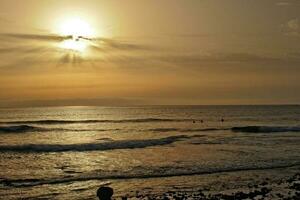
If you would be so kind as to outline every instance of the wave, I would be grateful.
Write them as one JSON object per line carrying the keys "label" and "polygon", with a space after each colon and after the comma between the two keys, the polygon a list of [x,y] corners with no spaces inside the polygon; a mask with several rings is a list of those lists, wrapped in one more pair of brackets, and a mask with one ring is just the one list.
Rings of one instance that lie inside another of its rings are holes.
{"label": "wave", "polygon": [[124,180],[133,179],[141,179],[160,178],[173,177],[186,176],[205,175],[223,173],[232,173],[244,171],[271,170],[278,169],[282,169],[294,167],[299,167],[300,163],[296,161],[296,163],[285,164],[271,165],[260,166],[238,167],[226,168],[204,169],[195,168],[190,170],[188,167],[182,167],[166,166],[155,168],[150,170],[142,167],[141,169],[123,172],[115,172],[113,175],[111,172],[107,172],[103,171],[102,174],[96,173],[89,173],[81,174],[77,176],[70,177],[43,179],[0,179],[0,184],[10,187],[31,187],[41,185],[47,185],[68,183],[75,182],[97,180],[107,180],[120,179]]}
{"label": "wave", "polygon": [[[179,132],[183,133],[192,132],[204,132],[215,131],[230,130],[234,132],[251,133],[265,133],[288,132],[300,132],[300,127],[296,126],[294,127],[272,126],[240,126],[242,127],[220,128],[203,128],[193,129],[185,128],[187,129],[177,128],[161,128],[145,129],[137,130],[143,132],[147,131],[161,133],[168,132]],[[25,125],[16,125],[12,126],[0,126],[0,133],[16,133],[39,132],[61,131],[68,132],[66,131],[75,132],[79,132],[96,131],[100,132],[111,131],[119,131],[123,130],[118,128],[114,129],[80,129],[58,128],[48,128],[35,126]],[[130,130],[132,131],[136,131],[135,129]]]}
{"label": "wave", "polygon": [[60,131],[69,132],[67,131],[74,132],[78,132],[97,131],[101,132],[110,131],[117,131],[122,130],[117,128],[115,129],[78,129],[60,128],[47,128],[34,126],[24,125],[16,125],[14,126],[0,126],[0,133],[5,133],[3,134],[10,133],[19,133],[38,132],[47,132],[56,131]]}
{"label": "wave", "polygon": [[268,133],[285,132],[300,132],[300,127],[298,126],[291,127],[277,126],[243,126],[241,127],[233,127],[230,129],[234,132],[238,132],[253,133]]}
{"label": "wave", "polygon": [[179,132],[200,132],[213,131],[228,130],[228,128],[207,128],[193,129],[189,129],[173,128],[155,128],[153,129],[149,129],[146,131],[157,132],[176,132],[174,131]]}
{"label": "wave", "polygon": [[2,124],[44,124],[48,125],[65,124],[74,124],[81,123],[87,124],[94,123],[140,123],[159,122],[180,122],[193,121],[193,119],[176,119],[158,118],[142,118],[138,119],[133,119],[113,120],[39,120],[19,121],[11,121],[3,122],[5,121],[0,122]]}
{"label": "wave", "polygon": [[[123,130],[118,128],[114,129],[80,129],[60,128],[48,128],[35,126],[23,125],[15,125],[13,126],[0,126],[0,133],[17,133],[38,132],[44,132],[57,131],[61,131],[68,132],[66,131],[77,132],[97,131],[101,132],[110,131],[121,131]],[[209,128],[195,129],[191,129],[171,128],[155,128],[151,129],[137,129],[139,130],[131,129],[125,131],[138,131],[143,132],[147,131],[154,132],[161,132],[159,133],[166,132],[183,132],[181,133],[190,132],[199,132],[212,131],[225,130],[229,130],[227,129]]]}
{"label": "wave", "polygon": [[[241,127],[221,128],[197,128],[193,129],[187,128],[159,128],[147,129],[143,129],[137,130],[143,132],[147,131],[163,133],[164,132],[179,132],[183,133],[190,132],[200,132],[215,131],[230,130],[234,132],[253,133],[260,133],[293,132],[300,132],[300,127],[298,126],[289,127],[281,126],[239,126]],[[60,128],[48,128],[36,126],[27,125],[21,124],[23,125],[4,126],[0,126],[0,133],[16,133],[39,132],[62,131],[82,132],[95,131],[103,132],[108,131],[119,131],[123,130],[118,128],[114,129],[82,129]],[[46,121],[22,121],[22,123],[34,124],[33,122],[42,124]],[[18,122],[8,122],[14,124],[18,124]],[[134,129],[133,129],[131,131],[138,131]],[[50,123],[55,123],[51,121]],[[86,122],[88,121],[83,121]],[[128,131],[130,130],[125,130]]]}
{"label": "wave", "polygon": [[234,132],[256,133],[263,133],[290,132],[300,132],[300,127],[298,126],[291,127],[277,126],[241,126],[241,127],[221,128],[209,128],[191,129],[171,128],[162,128],[148,129],[148,131],[157,132],[183,132],[181,133],[188,132],[197,132],[216,131],[221,131],[230,130]]}
{"label": "wave", "polygon": [[42,131],[44,131],[48,130],[43,128],[31,126],[25,125],[20,125],[18,126],[8,126],[0,127],[0,133],[23,133],[27,132]]}
{"label": "wave", "polygon": [[33,152],[37,153],[58,152],[62,152],[71,151],[75,152],[94,151],[103,151],[119,149],[128,149],[143,148],[155,146],[161,146],[171,144],[182,140],[191,138],[197,136],[187,136],[182,135],[178,136],[173,136],[157,139],[135,140],[127,140],[115,141],[99,143],[95,143],[73,144],[38,144],[16,145],[10,145],[0,146],[0,152],[12,152],[29,153]]}

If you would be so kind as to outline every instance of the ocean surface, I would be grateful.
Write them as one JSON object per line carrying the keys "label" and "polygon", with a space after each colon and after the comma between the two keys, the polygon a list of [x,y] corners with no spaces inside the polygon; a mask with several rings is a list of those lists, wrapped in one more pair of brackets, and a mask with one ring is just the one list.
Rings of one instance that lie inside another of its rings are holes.
{"label": "ocean surface", "polygon": [[0,199],[95,199],[95,192],[100,185],[113,185],[117,196],[137,191],[161,192],[170,188],[182,187],[192,189],[203,181],[208,181],[206,175],[230,172],[237,172],[253,170],[261,170],[282,169],[300,165],[300,106],[148,106],[144,107],[63,107],[0,109]]}

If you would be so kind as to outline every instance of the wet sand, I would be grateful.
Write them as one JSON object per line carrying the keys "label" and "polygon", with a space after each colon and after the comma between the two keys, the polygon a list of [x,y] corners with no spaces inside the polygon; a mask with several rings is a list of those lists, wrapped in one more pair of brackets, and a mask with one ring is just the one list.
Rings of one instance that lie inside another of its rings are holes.
{"label": "wet sand", "polygon": [[[133,191],[129,194],[117,197],[114,199],[142,199],[149,200],[153,199],[166,200],[180,200],[184,199],[186,200],[191,199],[216,200],[220,199],[227,200],[252,199],[254,200],[267,199],[300,200],[300,172],[298,167],[289,169],[289,175],[285,176],[282,172],[287,172],[284,170],[271,170],[266,173],[262,171],[247,172],[235,174],[230,178],[230,174],[219,174],[220,181],[212,181],[211,183],[198,187],[193,188],[187,187],[186,188],[178,186],[161,193],[154,193],[150,191]],[[228,178],[232,180],[227,182],[227,184],[223,181]],[[235,186],[234,183],[235,179],[238,179]]]}

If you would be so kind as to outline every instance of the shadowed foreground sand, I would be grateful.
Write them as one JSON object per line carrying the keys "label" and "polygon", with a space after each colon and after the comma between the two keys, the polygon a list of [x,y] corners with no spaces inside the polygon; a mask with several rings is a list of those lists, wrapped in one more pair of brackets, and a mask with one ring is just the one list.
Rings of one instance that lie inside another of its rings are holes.
{"label": "shadowed foreground sand", "polygon": [[153,199],[166,200],[181,200],[185,199],[216,200],[220,199],[227,200],[251,199],[255,200],[266,199],[299,200],[300,198],[300,173],[295,173],[289,177],[281,178],[276,180],[276,178],[273,180],[267,177],[257,183],[250,183],[245,187],[241,187],[239,188],[232,185],[228,187],[229,189],[225,189],[222,191],[217,191],[208,187],[205,187],[201,189],[195,190],[184,189],[180,188],[172,190],[159,194],[145,194],[138,192],[134,194],[117,197],[114,199],[142,199],[149,200]]}

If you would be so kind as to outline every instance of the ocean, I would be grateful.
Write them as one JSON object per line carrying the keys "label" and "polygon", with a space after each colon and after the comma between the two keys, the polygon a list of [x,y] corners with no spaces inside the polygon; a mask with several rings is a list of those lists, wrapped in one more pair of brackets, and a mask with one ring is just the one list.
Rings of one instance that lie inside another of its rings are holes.
{"label": "ocean", "polygon": [[231,191],[264,179],[283,179],[293,173],[299,171],[300,161],[300,106],[281,106],[150,106],[128,107],[60,107],[0,109],[0,199],[96,199],[96,191],[99,186],[108,185],[114,188],[116,200],[122,196],[133,197],[140,195],[160,194],[170,191],[189,191],[208,190],[217,192],[226,190]]}

